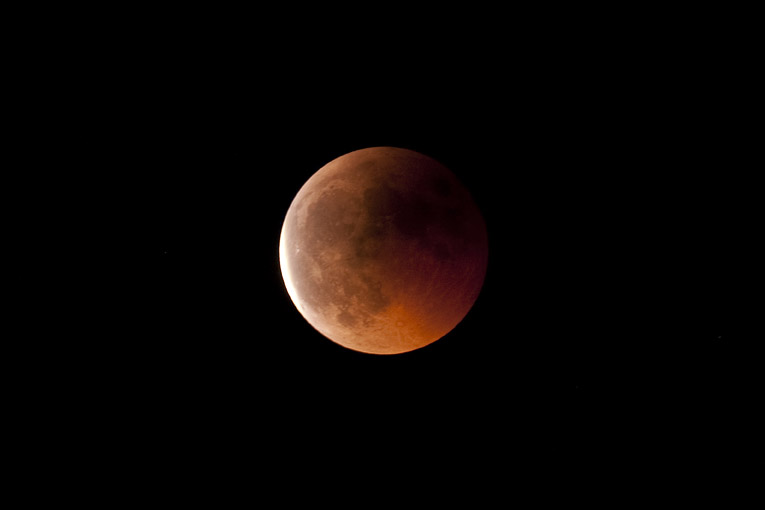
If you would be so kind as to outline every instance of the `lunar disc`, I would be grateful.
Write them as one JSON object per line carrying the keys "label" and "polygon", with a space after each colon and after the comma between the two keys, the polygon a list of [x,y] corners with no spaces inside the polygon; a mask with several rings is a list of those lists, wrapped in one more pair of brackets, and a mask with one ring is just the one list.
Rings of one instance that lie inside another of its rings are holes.
{"label": "lunar disc", "polygon": [[451,331],[468,313],[478,296],[486,274],[488,252],[486,227],[478,208],[468,192],[451,171],[435,160],[411,150],[389,147],[374,147],[351,152],[328,163],[314,174],[300,189],[289,208],[282,227],[279,250],[282,275],[290,297],[301,314],[315,329],[334,342],[350,349],[372,354],[393,354],[411,351],[432,343]]}

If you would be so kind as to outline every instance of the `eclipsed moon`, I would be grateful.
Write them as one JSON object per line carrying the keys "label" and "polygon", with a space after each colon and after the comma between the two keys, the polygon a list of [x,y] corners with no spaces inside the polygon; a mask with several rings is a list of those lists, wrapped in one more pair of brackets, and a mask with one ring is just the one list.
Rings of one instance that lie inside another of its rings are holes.
{"label": "eclipsed moon", "polygon": [[290,297],[303,317],[320,333],[342,346],[365,353],[394,354],[415,350],[436,341],[454,328],[470,310],[478,296],[485,277],[488,253],[486,228],[482,216],[467,190],[447,168],[427,156],[402,148],[376,147],[351,152],[326,164],[304,184],[289,207],[281,232],[279,252],[282,275]]}

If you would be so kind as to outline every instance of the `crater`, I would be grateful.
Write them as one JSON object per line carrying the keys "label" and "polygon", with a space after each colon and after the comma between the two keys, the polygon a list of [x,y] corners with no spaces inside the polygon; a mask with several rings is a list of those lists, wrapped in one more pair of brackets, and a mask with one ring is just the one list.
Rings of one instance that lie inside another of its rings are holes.
{"label": "crater", "polygon": [[340,324],[349,328],[356,326],[358,319],[353,315],[346,309],[342,311],[337,315],[337,319]]}

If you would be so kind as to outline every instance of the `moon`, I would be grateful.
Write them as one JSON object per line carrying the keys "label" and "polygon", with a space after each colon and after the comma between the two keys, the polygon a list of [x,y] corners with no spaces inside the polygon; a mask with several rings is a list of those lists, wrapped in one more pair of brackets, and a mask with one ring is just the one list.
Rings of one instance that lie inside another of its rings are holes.
{"label": "moon", "polygon": [[465,317],[477,299],[485,278],[488,255],[488,244],[485,224],[478,208],[467,190],[450,170],[432,158],[410,150],[391,147],[372,147],[348,153],[326,164],[303,185],[289,207],[281,231],[279,250],[281,272],[289,296],[302,316],[319,332],[337,344],[356,351],[374,354],[397,354],[419,349],[446,335]]}

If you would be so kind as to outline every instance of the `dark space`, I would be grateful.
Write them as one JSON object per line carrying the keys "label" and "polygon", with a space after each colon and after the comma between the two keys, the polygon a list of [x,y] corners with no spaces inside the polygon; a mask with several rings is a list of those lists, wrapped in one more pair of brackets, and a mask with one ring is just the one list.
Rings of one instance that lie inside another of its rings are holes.
{"label": "dark space", "polygon": [[[726,440],[712,424],[731,413],[747,372],[736,368],[753,317],[755,170],[747,156],[755,137],[742,119],[747,66],[701,36],[677,58],[669,42],[637,45],[610,32],[591,42],[573,30],[537,40],[533,29],[493,27],[469,48],[442,42],[423,52],[385,46],[356,55],[338,52],[339,46],[276,48],[241,28],[203,33],[180,24],[105,50],[88,123],[100,173],[96,195],[115,215],[104,228],[113,242],[100,285],[109,297],[99,304],[95,339],[82,345],[86,410],[99,416],[106,460],[144,473],[158,485],[217,480],[225,486],[289,484],[297,477],[320,473],[337,483],[378,487],[424,483],[481,484],[500,493],[514,484],[529,486],[607,472],[619,479],[619,465],[657,474],[673,463],[725,453]],[[384,145],[408,148],[440,160],[469,188],[487,223],[490,251],[485,286],[470,314],[450,334],[424,349],[397,356],[373,356],[344,349],[314,331],[292,304],[281,279],[277,250],[282,219],[302,183],[326,163],[354,149]],[[705,436],[703,454],[694,446]]]}

